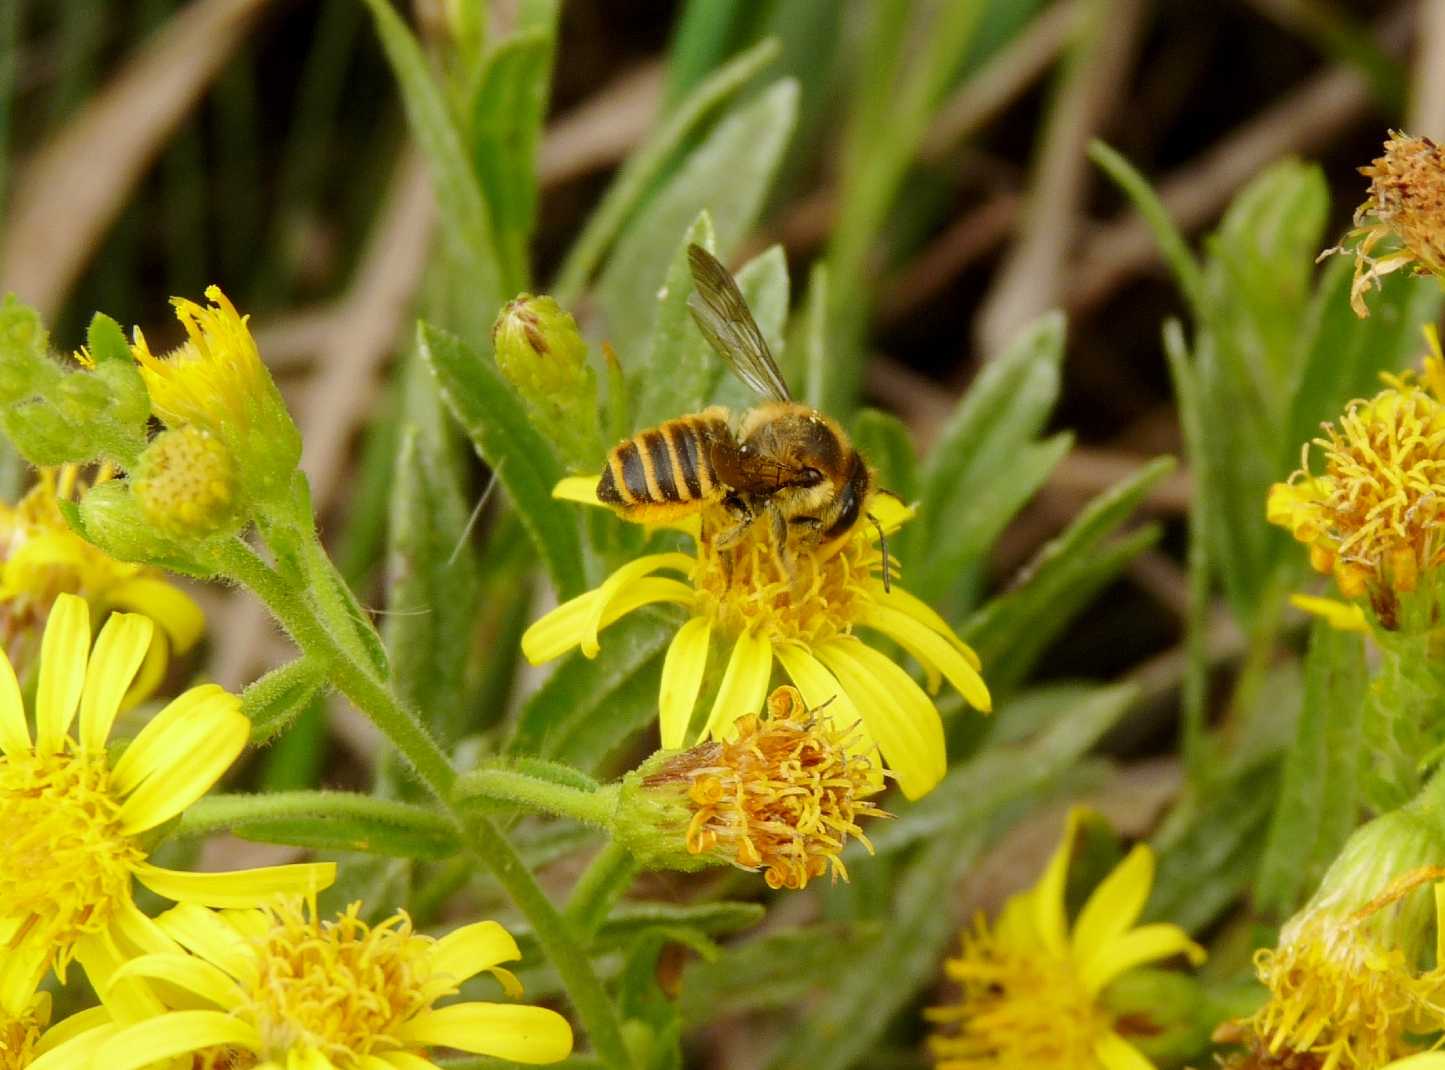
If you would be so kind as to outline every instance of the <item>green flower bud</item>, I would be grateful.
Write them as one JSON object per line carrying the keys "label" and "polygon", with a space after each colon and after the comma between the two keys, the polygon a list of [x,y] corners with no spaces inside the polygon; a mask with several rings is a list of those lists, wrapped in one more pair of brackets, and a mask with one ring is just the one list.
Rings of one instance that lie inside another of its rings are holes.
{"label": "green flower bud", "polygon": [[159,531],[145,515],[138,500],[126,481],[110,480],[93,487],[75,507],[62,502],[62,508],[72,526],[87,540],[117,560],[159,566],[171,571],[203,578],[215,573],[190,548]]}
{"label": "green flower bud", "polygon": [[533,423],[556,444],[564,459],[575,468],[595,468],[602,456],[595,375],[587,360],[587,347],[572,316],[551,297],[522,294],[502,308],[493,328],[493,347],[499,369],[522,397]]}
{"label": "green flower bud", "polygon": [[222,443],[206,431],[194,426],[186,426],[159,434],[141,455],[131,480],[132,491],[146,519],[165,534],[181,540],[237,531],[245,521],[237,501],[237,479],[231,456]]}

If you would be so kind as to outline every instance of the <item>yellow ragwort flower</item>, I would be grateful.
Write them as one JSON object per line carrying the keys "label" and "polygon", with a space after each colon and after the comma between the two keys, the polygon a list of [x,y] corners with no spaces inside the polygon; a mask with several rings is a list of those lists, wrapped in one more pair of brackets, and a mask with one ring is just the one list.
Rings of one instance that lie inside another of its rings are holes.
{"label": "yellow ragwort flower", "polygon": [[[932,699],[901,666],[854,634],[858,628],[872,629],[897,643],[924,667],[930,692],[945,678],[976,708],[988,712],[992,703],[976,655],[929,606],[894,583],[885,592],[876,530],[860,523],[839,544],[796,553],[792,575],[779,559],[766,524],[756,524],[724,551],[717,546],[717,533],[732,526],[728,518],[704,514],[675,525],[695,537],[696,554],[676,552],[645,555],[619,568],[598,588],[561,605],[531,626],[522,639],[523,652],[536,665],[578,646],[587,658],[597,655],[599,631],[631,611],[651,603],[677,603],[691,612],[665,655],[659,698],[661,745],[670,749],[682,746],[702,684],[714,634],[733,644],[702,738],[726,738],[740,716],[760,708],[768,689],[775,659],[811,708],[826,707],[838,725],[858,725],[862,748],[878,747],[907,798],[918,798],[930,790],[946,772],[946,754],[941,720]],[[912,513],[892,496],[879,494],[868,505],[886,531],[896,530]],[[594,478],[564,479],[555,496],[597,505]],[[687,581],[660,575],[679,572]]]}
{"label": "yellow ragwort flower", "polygon": [[[872,850],[857,821],[864,817],[888,816],[868,798],[882,791],[882,778],[868,755],[860,753],[850,738],[858,726],[840,726],[828,710],[808,709],[797,689],[784,685],[769,695],[767,719],[749,713],[737,721],[730,739],[700,743],[685,751],[664,752],[625,787],[618,834],[645,855],[675,841],[679,830],[665,827],[675,811],[688,854],[709,856],[750,870],[761,870],[770,887],[798,890],[827,871],[846,880],[847,873],[840,856],[851,835]],[[631,828],[628,799],[634,789],[646,800],[638,813],[661,815],[661,821],[644,819]]]}
{"label": "yellow ragwort flower", "polygon": [[94,1008],[77,1013],[51,1026],[52,1000],[47,992],[33,994],[14,1011],[0,1003],[0,1070],[88,1070],[95,1051],[114,1031],[109,1014],[104,1008]]}
{"label": "yellow ragwort flower", "polygon": [[[204,631],[204,618],[198,606],[157,569],[116,560],[72,531],[61,512],[60,503],[78,500],[86,489],[75,465],[40,470],[36,484],[13,506],[0,501],[0,646],[22,670],[32,660],[25,641],[34,639],[58,594],[73,593],[87,600],[96,618],[115,609],[145,613],[159,626],[160,634],[129,697],[134,702],[148,695],[163,677],[170,652],[183,653],[192,648]],[[102,468],[98,479],[107,479],[110,473]]]}
{"label": "yellow ragwort flower", "polygon": [[456,994],[463,981],[490,970],[514,999],[521,987],[499,964],[521,958],[515,940],[496,922],[486,921],[464,926],[439,939],[416,933],[404,912],[372,927],[360,920],[358,902],[332,922],[318,920],[314,907],[295,899],[279,901],[264,909],[216,913],[184,904],[161,916],[158,923],[192,954],[157,954],[133,959],[119,976],[164,982],[188,997],[176,1008],[121,1030],[98,1050],[95,1066],[111,1070],[139,1070],[165,1058],[207,1051],[227,1053],[225,1066],[248,1070],[424,1070],[435,1066],[426,1053],[430,1047],[452,1048],[530,1064],[556,1062],[571,1053],[572,1033],[567,1021],[552,1010],[522,1005],[467,1001],[434,1008],[434,1002]]}
{"label": "yellow ragwort flower", "polygon": [[[1369,316],[1364,294],[1373,286],[1378,288],[1381,277],[1408,266],[1419,273],[1445,276],[1445,153],[1433,140],[1392,131],[1384,144],[1384,154],[1359,171],[1372,180],[1367,198],[1355,211],[1355,227],[1344,240],[1358,239],[1352,249],[1356,262],[1350,302],[1357,316]],[[1401,246],[1380,256],[1372,255],[1376,245],[1392,236]],[[1343,245],[1327,252],[1345,251]]]}
{"label": "yellow ragwort flower", "polygon": [[140,328],[135,328],[133,349],[155,413],[170,428],[195,427],[212,435],[229,451],[240,490],[251,499],[271,499],[284,490],[301,457],[301,437],[262,359],[244,318],[216,285],[206,289],[209,307],[178,297],[172,301],[188,339],[162,358],[153,355]]}
{"label": "yellow ragwort flower", "polygon": [[1417,1037],[1445,1029],[1445,967],[1422,972],[1414,965],[1415,949],[1403,948],[1383,935],[1409,895],[1445,875],[1440,869],[1424,868],[1404,874],[1372,900],[1353,910],[1346,889],[1321,895],[1283,926],[1277,948],[1260,950],[1254,959],[1258,976],[1271,992],[1268,1001],[1246,1025],[1262,1060],[1312,1057],[1320,1070],[1378,1070],[1390,1062],[1421,1050]]}
{"label": "yellow ragwort flower", "polygon": [[[153,624],[146,616],[113,613],[91,651],[89,610],[81,598],[63,594],[55,600],[42,642],[32,735],[16,677],[7,660],[0,656],[0,949],[0,1006],[12,1005],[16,994],[34,986],[49,965],[62,977],[70,960],[78,960],[99,991],[122,961],[170,942],[133,902],[133,879],[167,899],[226,907],[253,905],[281,892],[310,891],[334,880],[334,863],[303,864],[224,873],[186,873],[159,868],[147,861],[146,835],[182,812],[215,783],[245,747],[250,727],[237,698],[212,684],[193,688],[170,702],[114,760],[107,745],[121,702],[150,646]],[[145,1013],[143,1004],[119,1004],[126,1013]]]}
{"label": "yellow ragwort flower", "polygon": [[1155,857],[1148,846],[1138,844],[1091,894],[1070,929],[1064,903],[1068,868],[1085,811],[1076,807],[1069,815],[1063,838],[1036,887],[1009,898],[991,929],[981,917],[963,935],[961,956],[946,962],[946,975],[963,987],[957,1003],[928,1010],[927,1018],[944,1026],[929,1042],[941,1070],[1149,1070],[1152,1064],[1127,1038],[1131,1028],[1142,1024],[1115,1016],[1103,999],[1109,986],[1134,968],[1182,953],[1197,965],[1205,954],[1179,926],[1162,922],[1135,927],[1152,885]]}
{"label": "yellow ragwort flower", "polygon": [[1286,482],[1272,486],[1265,511],[1270,522],[1288,529],[1295,538],[1309,547],[1311,564],[1320,572],[1333,575],[1342,594],[1350,599],[1369,594],[1388,627],[1396,595],[1416,590],[1421,574],[1438,566],[1445,552],[1445,402],[1439,344],[1432,330],[1426,332],[1433,353],[1425,360],[1424,386],[1410,373],[1383,376],[1387,387],[1370,399],[1351,402],[1337,424],[1325,424],[1325,436],[1314,441],[1324,455],[1324,472],[1316,476],[1310,472],[1309,444],[1304,448],[1301,466]]}

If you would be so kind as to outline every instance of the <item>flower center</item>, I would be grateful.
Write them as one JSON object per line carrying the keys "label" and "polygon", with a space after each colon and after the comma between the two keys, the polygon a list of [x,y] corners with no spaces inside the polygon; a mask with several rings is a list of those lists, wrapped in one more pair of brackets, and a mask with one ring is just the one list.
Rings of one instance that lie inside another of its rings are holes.
{"label": "flower center", "polygon": [[685,839],[690,853],[718,852],[746,867],[761,870],[772,888],[800,889],[811,879],[829,871],[846,875],[839,855],[850,835],[867,842],[856,822],[859,817],[883,815],[867,798],[882,789],[871,759],[850,751],[850,732],[837,730],[826,714],[808,711],[794,688],[779,688],[769,699],[770,720],[749,715],[737,721],[735,739],[705,744],[686,752],[665,775],[689,779],[688,797],[695,811]]}
{"label": "flower center", "polygon": [[1396,136],[1386,143],[1386,153],[1363,171],[1372,178],[1370,190],[1373,214],[1382,222],[1392,227],[1412,253],[1428,268],[1436,271],[1445,261],[1445,154],[1431,139]]}
{"label": "flower center", "polygon": [[33,1061],[36,1047],[48,1018],[49,998],[42,998],[31,1003],[22,1014],[13,1018],[0,1013],[0,1070],[23,1070]]}
{"label": "flower center", "polygon": [[414,933],[408,916],[399,913],[372,928],[356,916],[361,904],[355,902],[338,920],[321,923],[294,904],[272,908],[273,927],[258,943],[258,982],[241,1014],[254,1022],[262,1038],[264,1058],[287,1066],[289,1054],[315,1050],[341,1070],[353,1070],[364,1056],[406,1047],[398,1035],[402,1023],[436,999],[456,991],[450,980],[433,978],[426,954],[434,941]]}
{"label": "flower center", "polygon": [[873,576],[882,556],[869,538],[853,537],[829,555],[794,539],[786,560],[777,552],[766,519],[757,520],[737,541],[719,548],[718,535],[733,526],[732,518],[720,508],[704,515],[693,582],[698,591],[700,613],[711,617],[726,633],[735,635],[747,630],[778,640],[793,640],[813,645],[851,630],[879,581]]}
{"label": "flower center", "polygon": [[1432,1032],[1442,1027],[1437,1007],[1445,979],[1431,974],[1415,976],[1399,951],[1380,948],[1362,939],[1352,925],[1317,926],[1276,949],[1261,949],[1254,958],[1258,974],[1272,994],[1252,1023],[1269,1055],[1304,1051],[1325,1057],[1327,1063],[1345,1068],[1378,1067],[1419,1048],[1406,1042],[1406,1032]]}
{"label": "flower center", "polygon": [[76,939],[106,929],[116,908],[130,901],[132,871],[146,857],[130,836],[123,833],[116,817],[120,805],[110,790],[109,771],[104,755],[61,753],[45,755],[33,753],[0,758],[0,916],[23,919],[15,941],[38,929],[54,951],[58,973],[70,959]]}
{"label": "flower center", "polygon": [[963,984],[962,998],[955,1004],[929,1011],[934,1021],[955,1024],[955,1031],[934,1036],[930,1042],[940,1070],[991,1070],[996,1067],[1031,1067],[1037,1070],[1071,1070],[1094,1065],[1094,1044],[1114,1023],[1084,987],[1072,962],[1037,948],[1018,950],[1004,946],[981,919],[973,933],[965,936],[960,959],[949,962],[949,975]]}
{"label": "flower center", "polygon": [[1319,440],[1326,457],[1326,474],[1333,486],[1325,503],[1341,558],[1375,568],[1383,566],[1424,569],[1436,564],[1441,552],[1439,520],[1445,509],[1445,407],[1418,389],[1385,392],[1369,402],[1352,407],[1340,420],[1340,428],[1329,427],[1327,440]]}

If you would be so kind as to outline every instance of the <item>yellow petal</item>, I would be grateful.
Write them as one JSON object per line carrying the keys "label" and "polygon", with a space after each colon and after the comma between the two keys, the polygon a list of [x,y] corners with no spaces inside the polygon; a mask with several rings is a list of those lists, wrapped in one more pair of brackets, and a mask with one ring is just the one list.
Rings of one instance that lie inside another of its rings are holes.
{"label": "yellow petal", "polygon": [[451,978],[458,985],[477,974],[500,963],[521,959],[520,952],[514,938],[496,921],[483,921],[459,928],[438,940],[429,953],[429,959],[434,975]]}
{"label": "yellow petal", "polygon": [[529,1064],[557,1062],[570,1054],[573,1042],[572,1031],[566,1019],[553,1011],[539,1007],[472,1002],[423,1011],[403,1025],[399,1035],[405,1042],[456,1048],[463,1051]]}
{"label": "yellow petal", "polygon": [[121,711],[128,711],[147,699],[157,690],[164,681],[169,665],[169,642],[163,632],[156,632],[145,654],[141,666],[120,704]]}
{"label": "yellow petal", "polygon": [[735,642],[716,697],[702,734],[702,738],[726,738],[736,721],[747,714],[759,712],[766,696],[772,668],[772,647],[768,638],[745,631]]}
{"label": "yellow petal", "polygon": [[162,897],[176,901],[215,908],[244,908],[264,904],[281,895],[309,896],[333,884],[336,874],[336,864],[332,862],[290,864],[222,872],[194,872],[163,869],[147,863],[139,863],[133,872],[139,881]]}
{"label": "yellow petal", "polygon": [[[157,763],[154,772],[129,793],[115,816],[123,832],[133,834],[154,828],[178,814],[212,788],[243,750],[250,734],[250,722],[236,707],[224,712],[218,708],[213,715],[170,725],[158,738],[155,747],[169,755],[169,762]],[[223,692],[223,696],[239,706],[239,700]]]}
{"label": "yellow petal", "polygon": [[[85,1033],[111,1025],[109,1013],[102,1007],[91,1007],[69,1015],[46,1030],[41,1038],[36,1050],[43,1053],[63,1044]],[[37,1064],[31,1064],[30,1070]]]}
{"label": "yellow petal", "polygon": [[591,607],[598,597],[598,591],[593,590],[562,603],[544,615],[527,628],[522,637],[521,646],[523,654],[532,665],[539,665],[560,656],[578,645],[583,634],[584,623],[591,619]]}
{"label": "yellow petal", "polygon": [[[886,533],[891,533],[913,518],[917,510],[892,493],[880,492],[869,498],[867,505],[867,512],[876,518]],[[870,523],[865,530],[876,538],[876,531]]]}
{"label": "yellow petal", "polygon": [[169,748],[169,733],[178,726],[200,724],[207,733],[213,724],[239,709],[239,700],[213,683],[189,689],[175,698],[146,725],[115,762],[111,770],[111,787],[117,794],[127,794],[158,769],[166,768],[175,762],[177,757]]}
{"label": "yellow petal", "polygon": [[882,654],[851,636],[839,636],[818,647],[816,654],[835,675],[851,697],[862,718],[865,732],[875,741],[906,797],[915,800],[934,788],[946,771],[946,749],[941,720],[936,707],[908,674]]}
{"label": "yellow petal", "polygon": [[957,649],[977,672],[982,672],[982,664],[976,652],[956,634],[949,624],[929,605],[906,590],[896,585],[884,593],[880,582],[877,588],[877,603],[896,609],[918,620],[937,633]]}
{"label": "yellow petal", "polygon": [[206,908],[193,903],[182,902],[157,918],[157,923],[167,935],[196,955],[218,966],[246,987],[253,987],[257,980],[256,955],[252,944],[234,927]]}
{"label": "yellow petal", "polygon": [[[631,595],[643,577],[664,569],[678,571],[689,576],[696,562],[685,553],[669,553],[646,555],[627,563],[616,570],[596,590],[596,599],[588,605],[589,616],[581,622],[580,647],[585,657],[594,658],[599,650],[597,632],[605,626],[604,619],[616,600],[620,602]],[[642,603],[632,601],[628,608],[635,608]],[[615,612],[611,619],[621,616],[622,612]]]}
{"label": "yellow petal", "polygon": [[682,747],[695,708],[706,670],[712,629],[710,617],[693,617],[685,622],[669,645],[662,669],[659,696],[659,721],[662,746],[668,749]]}
{"label": "yellow petal", "polygon": [[1368,632],[1368,624],[1363,610],[1360,605],[1323,597],[1294,594],[1288,599],[1294,606],[1306,612],[1324,619],[1336,630],[1351,632]]}
{"label": "yellow petal", "polygon": [[1204,959],[1205,953],[1179,926],[1168,923],[1155,923],[1132,930],[1098,951],[1090,962],[1082,966],[1080,978],[1086,989],[1095,994],[1113,980],[1134,967],[1183,953],[1188,956],[1192,964],[1199,965]]}
{"label": "yellow petal", "polygon": [[206,1010],[168,1011],[158,1017],[122,1029],[103,1045],[96,1054],[94,1065],[109,1070],[140,1070],[170,1058],[213,1046],[235,1047],[254,1052],[261,1051],[262,1041],[254,1027],[225,1012]]}
{"label": "yellow petal", "polygon": [[76,958],[105,1007],[117,1023],[123,1025],[145,1020],[163,1012],[164,1007],[153,991],[143,982],[137,979],[124,980],[118,983],[114,981],[114,975],[128,957],[121,952],[105,932],[83,934],[76,942],[74,948]]}
{"label": "yellow petal", "polygon": [[552,498],[603,507],[604,505],[597,496],[596,491],[600,476],[585,475],[564,477],[553,487]]}
{"label": "yellow petal", "polygon": [[154,626],[149,618],[136,614],[111,614],[102,629],[90,658],[81,699],[78,736],[81,749],[95,753],[103,751],[122,700],[143,660],[151,643]]}
{"label": "yellow petal", "polygon": [[210,1002],[219,1008],[229,1010],[237,1006],[245,999],[245,994],[231,977],[218,967],[195,956],[185,954],[178,949],[177,953],[168,955],[147,955],[129,960],[116,971],[113,980],[120,981],[129,978],[164,981]]}
{"label": "yellow petal", "polygon": [[58,1039],[53,1036],[59,1028],[71,1025],[77,1019],[81,1019],[89,1012],[83,1011],[58,1024],[46,1033],[37,1049],[37,1056],[27,1064],[27,1070],[85,1070],[101,1064],[94,1061],[96,1053],[116,1032],[117,1027],[103,1019],[89,1028],[79,1030],[67,1036]]}
{"label": "yellow petal", "polygon": [[13,947],[8,939],[4,943],[4,953],[0,955],[0,1015],[19,1016],[26,1007],[47,970],[52,949],[41,939],[30,938]]}
{"label": "yellow petal", "polygon": [[12,757],[30,753],[32,743],[26,719],[22,696],[14,670],[4,650],[0,648],[0,753]]}
{"label": "yellow petal", "polygon": [[117,947],[125,957],[142,954],[177,954],[182,950],[154,920],[142,912],[131,899],[120,903],[112,920],[111,933]]}
{"label": "yellow petal", "polygon": [[874,604],[867,611],[862,622],[894,639],[927,669],[940,671],[970,704],[984,712],[992,711],[991,696],[980,674],[958,648],[912,616],[880,604]]}
{"label": "yellow petal", "polygon": [[205,617],[199,606],[180,589],[165,580],[140,574],[107,591],[106,602],[113,607],[136,612],[149,617],[161,628],[177,653],[184,654],[196,644],[204,633]]}
{"label": "yellow petal", "polygon": [[1156,1070],[1155,1065],[1127,1041],[1111,1030],[1105,1030],[1094,1042],[1094,1055],[1100,1065],[1106,1070]]}
{"label": "yellow petal", "polygon": [[69,594],[60,594],[52,606],[43,639],[36,698],[36,750],[49,755],[58,751],[74,717],[84,684],[90,640],[89,606],[83,599]]}
{"label": "yellow petal", "polygon": [[522,651],[530,663],[536,665],[549,661],[580,645],[587,656],[595,657],[597,652],[596,633],[639,606],[659,602],[691,603],[696,592],[687,584],[671,578],[648,577],[636,581],[620,591],[603,586],[561,604],[532,624],[522,636]]}
{"label": "yellow petal", "polygon": [[1064,833],[1041,878],[1027,896],[1036,931],[1045,948],[1053,955],[1063,955],[1067,945],[1067,923],[1064,900],[1066,880],[1078,833],[1084,818],[1088,812],[1085,808],[1076,806],[1071,809],[1066,819]]}
{"label": "yellow petal", "polygon": [[876,741],[869,736],[857,707],[832,672],[799,643],[783,643],[775,646],[774,653],[786,673],[798,690],[810,710],[822,710],[838,729],[850,733],[846,747],[850,754],[864,754],[868,756],[873,770],[873,786],[882,786],[882,765],[878,758]]}
{"label": "yellow petal", "polygon": [[1129,930],[1139,916],[1149,895],[1154,873],[1154,855],[1148,846],[1140,844],[1094,889],[1080,913],[1073,930],[1072,947],[1075,961],[1085,966],[1110,943]]}

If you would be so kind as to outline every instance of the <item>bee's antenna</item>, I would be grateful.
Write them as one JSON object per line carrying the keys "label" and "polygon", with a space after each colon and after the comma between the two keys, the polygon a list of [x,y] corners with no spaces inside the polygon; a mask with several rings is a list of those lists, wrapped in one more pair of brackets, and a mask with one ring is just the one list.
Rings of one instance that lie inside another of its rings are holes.
{"label": "bee's antenna", "polygon": [[883,584],[885,593],[891,593],[891,568],[886,536],[884,529],[877,517],[870,513],[866,517],[875,527],[878,533],[882,556],[883,576]]}

